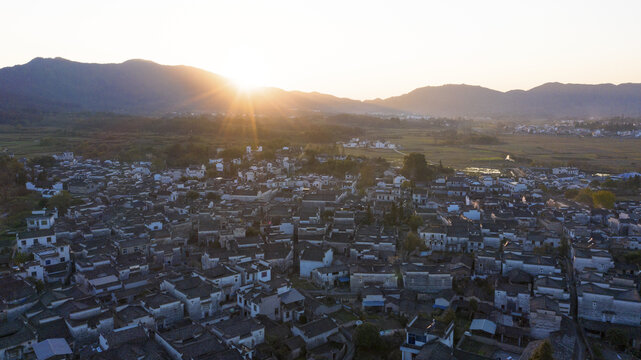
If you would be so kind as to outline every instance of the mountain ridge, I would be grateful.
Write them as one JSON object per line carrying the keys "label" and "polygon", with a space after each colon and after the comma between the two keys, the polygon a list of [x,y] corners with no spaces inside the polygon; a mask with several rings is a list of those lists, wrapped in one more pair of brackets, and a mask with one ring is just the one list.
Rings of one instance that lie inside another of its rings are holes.
{"label": "mountain ridge", "polygon": [[317,92],[288,91],[274,87],[263,87],[249,93],[239,91],[231,81],[220,75],[201,69],[185,65],[162,65],[146,59],[132,59],[119,63],[82,63],[58,57],[48,58],[37,57],[25,64],[0,69],[0,108],[8,109],[23,108],[54,109],[58,111],[91,111],[155,115],[176,112],[246,112],[286,114],[297,111],[340,113],[418,114],[432,116],[486,118],[539,118],[641,116],[641,84],[632,83],[612,84],[565,84],[557,82],[548,82],[527,90],[514,89],[503,92],[477,85],[453,84],[420,87],[402,95],[361,101]]}

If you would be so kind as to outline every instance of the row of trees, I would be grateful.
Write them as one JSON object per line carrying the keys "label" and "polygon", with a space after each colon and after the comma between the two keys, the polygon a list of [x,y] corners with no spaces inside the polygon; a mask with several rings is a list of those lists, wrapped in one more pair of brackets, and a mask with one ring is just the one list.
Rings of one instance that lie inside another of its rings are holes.
{"label": "row of trees", "polygon": [[616,197],[614,193],[608,190],[600,190],[594,191],[589,188],[585,188],[580,190],[574,189],[570,189],[565,192],[566,198],[575,200],[575,201],[594,207],[612,209],[614,205]]}

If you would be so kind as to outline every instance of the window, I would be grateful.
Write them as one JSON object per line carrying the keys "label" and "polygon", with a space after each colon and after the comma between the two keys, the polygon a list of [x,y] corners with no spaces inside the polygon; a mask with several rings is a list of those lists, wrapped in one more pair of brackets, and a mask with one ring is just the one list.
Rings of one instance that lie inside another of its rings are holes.
{"label": "window", "polygon": [[267,276],[267,271],[263,271],[261,274],[261,278],[266,278]]}
{"label": "window", "polygon": [[22,240],[21,243],[23,246],[26,245],[26,240]]}
{"label": "window", "polygon": [[47,237],[47,242],[50,243],[51,243],[52,239],[51,237]]}
{"label": "window", "polygon": [[37,277],[37,272],[35,271],[34,270],[31,274],[32,277]]}
{"label": "window", "polygon": [[122,252],[123,254],[127,254],[127,249],[123,249]]}
{"label": "window", "polygon": [[46,260],[45,264],[48,265],[51,263],[51,260]]}
{"label": "window", "polygon": [[40,225],[47,225],[47,221],[45,220],[41,220],[40,223]]}
{"label": "window", "polygon": [[66,261],[65,257],[61,257],[60,260],[60,262],[65,262]]}

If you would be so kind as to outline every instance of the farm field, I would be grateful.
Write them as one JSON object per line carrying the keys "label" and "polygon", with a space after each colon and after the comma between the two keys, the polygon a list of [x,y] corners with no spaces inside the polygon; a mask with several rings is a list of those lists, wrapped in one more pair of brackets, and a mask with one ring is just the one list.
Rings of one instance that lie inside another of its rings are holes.
{"label": "farm field", "polygon": [[[576,166],[586,170],[606,172],[641,171],[641,140],[625,138],[587,138],[563,136],[529,135],[498,135],[501,144],[489,145],[459,145],[445,144],[425,130],[389,129],[380,130],[374,129],[367,132],[367,138],[381,138],[400,145],[402,153],[417,152],[424,153],[429,161],[436,163],[440,161],[445,165],[460,169],[471,167],[488,167],[492,168],[513,167],[515,163],[504,161],[507,155],[517,160],[517,165],[568,166]],[[386,149],[357,149],[345,149],[345,153],[360,156],[380,156],[396,163],[402,161],[403,155],[397,151]]]}
{"label": "farm field", "polygon": [[[641,171],[641,140],[625,138],[587,138],[563,136],[497,134],[500,144],[484,145],[468,145],[448,144],[428,130],[399,128],[385,129],[367,128],[363,137],[372,139],[379,138],[401,145],[401,150],[358,148],[344,149],[345,154],[357,156],[382,157],[400,166],[405,153],[414,152],[424,153],[428,161],[435,163],[442,161],[444,165],[460,169],[471,167],[488,168],[502,168],[516,165],[547,166],[576,166],[582,169],[597,172],[608,172]],[[20,157],[30,157],[55,153],[73,149],[80,144],[98,149],[103,148],[123,148],[135,146],[152,152],[170,143],[190,141],[188,136],[168,134],[164,135],[125,133],[101,133],[95,132],[69,133],[53,128],[36,128],[12,129],[0,128],[0,151],[6,150]],[[199,138],[212,146],[220,144],[221,139]],[[508,154],[516,163],[504,161]]]}

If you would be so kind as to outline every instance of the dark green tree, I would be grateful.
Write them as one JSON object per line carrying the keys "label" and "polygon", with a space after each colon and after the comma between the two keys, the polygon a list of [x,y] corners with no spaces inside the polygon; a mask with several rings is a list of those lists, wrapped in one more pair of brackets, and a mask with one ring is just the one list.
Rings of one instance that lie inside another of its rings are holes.
{"label": "dark green tree", "polygon": [[407,222],[410,227],[411,231],[416,233],[418,229],[422,224],[423,226],[423,220],[420,216],[416,215],[411,215],[413,216],[410,216]]}
{"label": "dark green tree", "polygon": [[405,240],[404,244],[404,248],[406,251],[410,251],[410,252],[418,248],[419,249],[425,248],[425,244],[424,243],[417,234],[413,232],[409,232]]}
{"label": "dark green tree", "polygon": [[592,198],[593,202],[595,206],[610,209],[614,207],[615,200],[615,196],[613,192],[606,190],[600,190],[593,193]]}
{"label": "dark green tree", "polygon": [[190,190],[186,193],[186,197],[187,201],[191,202],[199,198],[200,196],[198,192],[191,190]]}
{"label": "dark green tree", "polygon": [[381,344],[381,339],[379,329],[373,324],[366,323],[362,325],[357,327],[355,332],[354,339],[356,347],[358,351],[365,351],[369,352],[376,351],[380,348]]}
{"label": "dark green tree", "polygon": [[50,198],[47,202],[47,206],[50,208],[57,208],[60,215],[61,214],[65,214],[69,208],[74,203],[74,199],[70,193],[66,191],[63,191],[58,194]]}
{"label": "dark green tree", "polygon": [[530,360],[554,360],[553,355],[553,350],[551,345],[549,341],[545,340],[537,347],[530,358]]}
{"label": "dark green tree", "polygon": [[419,153],[410,153],[409,155],[405,156],[401,173],[407,178],[413,181],[423,181],[428,180],[433,176],[433,172],[427,165],[424,155]]}
{"label": "dark green tree", "polygon": [[609,343],[613,346],[620,350],[625,348],[628,344],[628,338],[626,334],[622,330],[614,328],[611,328],[606,331],[606,338]]}

